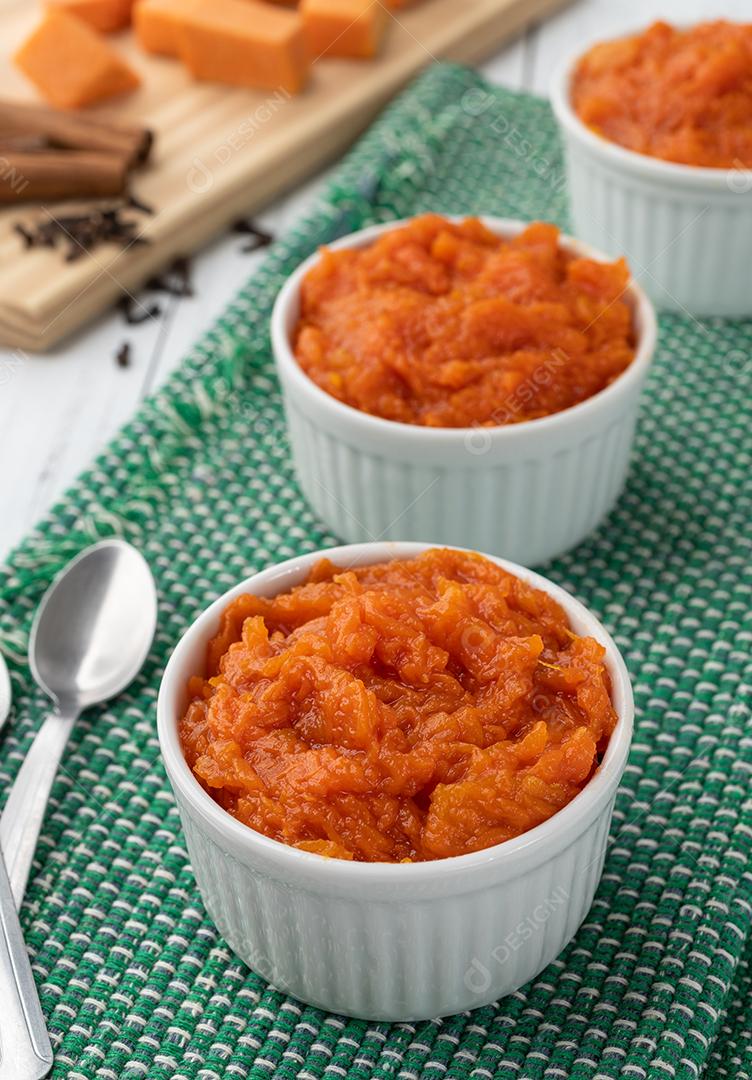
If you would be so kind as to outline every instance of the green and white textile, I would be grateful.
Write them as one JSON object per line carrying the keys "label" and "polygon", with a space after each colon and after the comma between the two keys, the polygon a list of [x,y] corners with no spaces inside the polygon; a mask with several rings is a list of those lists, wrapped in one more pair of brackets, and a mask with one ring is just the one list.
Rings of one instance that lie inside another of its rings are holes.
{"label": "green and white textile", "polygon": [[3,799],[47,707],[24,662],[32,612],[54,573],[84,545],[116,532],[143,550],[159,581],[161,609],[158,634],[147,666],[128,692],[78,723],[51,800],[22,917],[56,1053],[57,1080],[209,1080],[244,1077],[479,1078],[570,1080],[752,1077],[751,874],[752,833],[750,692],[752,324],[663,317],[657,361],[648,383],[628,488],[606,524],[578,549],[545,570],[598,614],[618,640],[634,679],[638,714],[634,746],[617,804],[606,868],[593,908],[571,945],[536,981],[495,1005],[442,1021],[389,1026],[329,1016],[281,995],[235,959],[207,919],[188,863],[177,814],[160,761],[155,730],[155,705],[161,670],[178,635],[211,600],[245,575],[278,560],[334,543],[298,493],[267,336],[270,309],[283,277],[318,245],[361,226],[423,211],[478,212],[566,223],[560,151],[549,107],[538,100],[489,87],[467,69],[437,65],[396,101],[343,163],[321,206],[269,253],[266,263],[162,392],[150,400],[34,533],[14,552],[0,577],[0,641],[11,666],[16,710],[0,747],[0,782]]}

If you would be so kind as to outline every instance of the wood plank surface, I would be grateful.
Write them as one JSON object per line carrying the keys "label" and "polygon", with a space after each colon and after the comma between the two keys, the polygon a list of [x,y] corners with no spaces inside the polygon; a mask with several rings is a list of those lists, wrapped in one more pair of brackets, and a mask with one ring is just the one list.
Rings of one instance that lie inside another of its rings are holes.
{"label": "wood plank surface", "polygon": [[[282,91],[256,92],[194,82],[177,61],[144,55],[129,33],[116,36],[117,45],[144,80],[141,89],[110,111],[113,116],[148,124],[157,133],[153,163],[134,180],[136,196],[156,209],[153,217],[143,216],[142,236],[147,242],[120,250],[110,245],[67,265],[58,251],[47,249],[23,251],[12,224],[60,213],[60,206],[9,209],[0,212],[0,344],[36,351],[46,349],[105,309],[122,292],[132,292],[172,257],[198,249],[239,214],[251,212],[300,182],[343,151],[395,92],[426,64],[440,58],[471,62],[489,54],[529,21],[562,6],[567,0],[427,0],[391,18],[383,53],[375,60],[366,62],[319,58],[314,64],[310,86],[295,98]],[[38,18],[38,6],[25,0],[2,0],[0,7],[0,96],[34,101],[34,92],[12,65],[10,55]]]}

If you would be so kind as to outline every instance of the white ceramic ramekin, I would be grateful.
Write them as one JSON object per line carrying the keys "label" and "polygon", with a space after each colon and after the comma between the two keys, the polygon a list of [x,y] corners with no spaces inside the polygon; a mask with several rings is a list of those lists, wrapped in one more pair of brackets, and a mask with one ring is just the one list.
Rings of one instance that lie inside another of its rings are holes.
{"label": "white ceramic ramekin", "polygon": [[[568,410],[537,420],[491,428],[439,429],[399,423],[371,416],[337,400],[317,386],[298,365],[289,342],[298,320],[300,287],[303,277],[319,258],[318,253],[302,264],[285,283],[276,301],[270,331],[284,399],[295,464],[301,488],[318,515],[336,536],[351,542],[391,539],[420,540],[429,535],[438,543],[482,550],[529,565],[539,564],[575,546],[603,520],[620,494],[627,473],[640,393],[654,350],[657,327],[652,306],[640,288],[631,284],[626,295],[633,308],[638,340],[637,355],[630,367],[605,390]],[[357,232],[331,245],[331,249],[366,246],[401,222],[392,222]],[[515,235],[526,223],[483,217],[484,223],[501,235]],[[595,258],[604,257],[568,237],[561,241],[570,251]]]}
{"label": "white ceramic ramekin", "polygon": [[248,828],[223,811],[196,781],[182,754],[177,725],[185,707],[187,678],[203,669],[206,646],[228,601],[245,591],[270,596],[300,583],[323,553],[339,565],[352,566],[415,555],[430,545],[411,543],[380,543],[341,547],[292,559],[243,581],[210,606],[181,638],[165,670],[158,700],[158,730],[163,759],[179,808],[193,869],[208,913],[236,955],[276,987],[306,1002],[334,1012],[378,1020],[419,1020],[477,1007],[515,990],[543,969],[568,943],[588,911],[601,873],[614,799],[627,758],[633,723],[633,699],[628,674],[617,647],[598,621],[567,593],[531,571],[497,560],[502,566],[551,595],[563,606],[576,633],[593,636],[605,646],[618,722],[601,765],[584,790],[547,822],[504,844],[469,855],[421,864],[367,864],[328,859],[278,843]]}
{"label": "white ceramic ramekin", "polygon": [[631,151],[594,133],[579,119],[570,102],[571,77],[583,50],[565,61],[556,72],[551,85],[551,102],[563,137],[572,223],[578,238],[606,252],[627,257],[635,277],[659,307],[704,316],[749,317],[752,313],[752,278],[749,267],[752,244],[752,170],[740,166],[730,170],[691,166],[668,162]]}

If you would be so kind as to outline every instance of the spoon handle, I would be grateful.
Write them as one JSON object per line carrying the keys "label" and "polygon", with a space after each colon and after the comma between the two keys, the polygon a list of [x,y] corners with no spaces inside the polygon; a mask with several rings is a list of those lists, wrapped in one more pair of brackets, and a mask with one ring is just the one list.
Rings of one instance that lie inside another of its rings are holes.
{"label": "spoon handle", "polygon": [[25,758],[12,787],[0,820],[0,848],[5,859],[13,897],[18,908],[23,898],[52,786],[76,717],[55,712],[49,715],[40,728]]}
{"label": "spoon handle", "polygon": [[3,1008],[0,1017],[0,1080],[40,1080],[48,1074],[53,1064],[53,1055],[17,913],[4,863],[0,855],[0,1000]]}
{"label": "spoon handle", "polygon": [[10,681],[7,667],[3,658],[2,654],[0,654],[0,729],[1,731],[9,715],[12,697]]}

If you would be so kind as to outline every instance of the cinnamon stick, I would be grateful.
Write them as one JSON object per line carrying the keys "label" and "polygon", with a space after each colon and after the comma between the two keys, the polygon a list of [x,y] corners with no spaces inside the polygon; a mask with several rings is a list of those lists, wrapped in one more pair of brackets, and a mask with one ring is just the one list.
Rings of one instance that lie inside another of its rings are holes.
{"label": "cinnamon stick", "polygon": [[154,139],[149,129],[129,125],[100,116],[94,117],[48,107],[0,101],[0,143],[5,143],[17,136],[35,136],[46,140],[50,146],[79,150],[101,151],[120,154],[127,158],[130,167],[146,162]]}
{"label": "cinnamon stick", "polygon": [[13,134],[0,131],[0,155],[12,151],[34,151],[47,149],[49,145],[43,138],[35,135]]}
{"label": "cinnamon stick", "polygon": [[10,150],[0,154],[0,203],[15,203],[23,201],[55,200],[68,198],[110,196],[120,194],[125,188],[130,162],[124,154],[73,150],[23,152]]}

